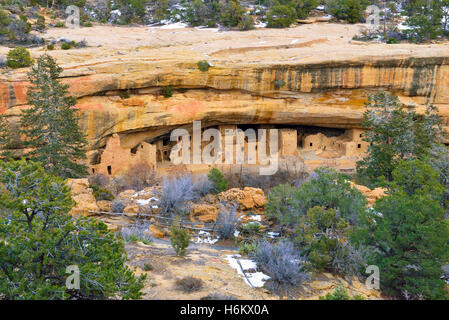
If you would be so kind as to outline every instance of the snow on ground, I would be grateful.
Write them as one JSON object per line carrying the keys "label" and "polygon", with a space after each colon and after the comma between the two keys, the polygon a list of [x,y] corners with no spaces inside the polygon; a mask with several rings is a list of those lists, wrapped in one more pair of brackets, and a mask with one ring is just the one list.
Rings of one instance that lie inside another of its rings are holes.
{"label": "snow on ground", "polygon": [[187,28],[188,26],[188,24],[187,23],[179,22],[172,22],[168,20],[163,20],[160,22],[164,25],[159,25],[159,22],[157,26],[153,24],[148,26],[149,27],[152,29],[163,29],[161,30],[168,29],[176,29]]}
{"label": "snow on ground", "polygon": [[[264,284],[270,277],[261,272],[258,272],[256,263],[252,260],[248,259],[240,259],[242,255],[236,254],[232,255],[227,255],[226,258],[231,267],[237,270],[238,274],[243,277],[244,281],[249,285],[255,287],[262,287]],[[246,277],[244,275],[242,269],[245,271]],[[255,272],[246,272],[247,271],[253,271]],[[240,266],[239,264],[240,261]]]}
{"label": "snow on ground", "polygon": [[219,242],[219,238],[217,235],[217,238],[212,238],[209,232],[208,232],[201,230],[198,234],[198,235],[197,239],[193,240],[192,241],[196,243],[202,243],[215,244],[218,240]]}

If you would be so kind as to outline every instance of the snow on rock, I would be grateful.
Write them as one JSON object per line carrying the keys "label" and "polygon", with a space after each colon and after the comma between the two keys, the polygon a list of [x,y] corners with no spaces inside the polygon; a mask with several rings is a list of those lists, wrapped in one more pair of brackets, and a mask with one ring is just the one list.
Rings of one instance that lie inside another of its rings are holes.
{"label": "snow on rock", "polygon": [[[231,267],[237,270],[238,274],[242,277],[247,284],[254,287],[262,287],[264,284],[270,277],[259,271],[257,271],[257,264],[253,260],[247,259],[240,259],[242,255],[236,254],[232,255],[227,255],[226,258]],[[242,269],[245,271],[246,277],[244,275]],[[253,271],[255,272],[246,272],[247,271]],[[239,264],[240,261],[240,266]]]}

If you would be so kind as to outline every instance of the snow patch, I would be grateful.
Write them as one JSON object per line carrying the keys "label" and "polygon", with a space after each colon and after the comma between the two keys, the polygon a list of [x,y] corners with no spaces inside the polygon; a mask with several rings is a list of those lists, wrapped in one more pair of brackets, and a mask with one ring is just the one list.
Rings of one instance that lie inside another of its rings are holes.
{"label": "snow patch", "polygon": [[[255,287],[262,287],[264,284],[270,277],[259,271],[257,271],[257,264],[253,260],[247,259],[240,259],[242,255],[236,254],[232,255],[227,255],[226,258],[231,267],[237,270],[238,274],[243,277],[244,281],[249,285]],[[244,275],[242,269],[245,271],[248,270],[253,270],[256,272],[245,272],[246,278]],[[240,266],[239,264],[240,261]]]}
{"label": "snow patch", "polygon": [[270,238],[274,238],[280,235],[279,233],[273,232],[267,232],[267,234]]}
{"label": "snow patch", "polygon": [[201,243],[214,244],[219,241],[219,237],[217,235],[217,238],[212,238],[209,232],[208,232],[201,230],[198,234],[198,235],[197,239],[193,240],[192,241],[196,243]]}
{"label": "snow patch", "polygon": [[150,25],[148,26],[152,29],[176,29],[187,28],[188,26],[188,24],[187,23],[179,22],[172,22],[168,20],[162,20],[160,23],[164,24],[156,26],[155,24]]}

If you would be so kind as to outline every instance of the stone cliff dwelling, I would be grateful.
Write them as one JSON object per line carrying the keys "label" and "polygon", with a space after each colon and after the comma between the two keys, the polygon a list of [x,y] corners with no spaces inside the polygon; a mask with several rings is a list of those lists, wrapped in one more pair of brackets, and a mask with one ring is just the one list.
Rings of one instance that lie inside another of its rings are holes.
{"label": "stone cliff dwelling", "polygon": [[[244,165],[260,165],[257,150],[262,147],[259,143],[265,143],[266,155],[270,154],[270,129],[278,129],[278,147],[280,159],[292,157],[305,164],[310,170],[316,167],[325,165],[334,167],[343,171],[354,171],[356,162],[368,151],[368,143],[363,140],[363,130],[357,129],[337,129],[301,126],[247,125],[238,125],[231,124],[203,128],[202,133],[209,128],[217,128],[223,136],[228,129],[235,133],[238,128],[240,136],[234,135],[232,141],[228,140],[233,146],[232,163],[236,164],[237,152],[236,148],[238,137],[243,141],[240,152],[244,155]],[[119,134],[114,134],[107,139],[104,149],[98,153],[90,167],[91,173],[100,173],[113,176],[122,173],[128,168],[138,163],[145,163],[151,167],[157,169],[167,168],[173,165],[170,159],[172,148],[183,138],[179,136],[178,141],[170,141],[170,135],[168,134],[139,143],[131,149],[122,147]],[[259,135],[255,142],[248,141],[247,129],[254,129]],[[189,151],[190,160],[189,169],[195,170],[192,153],[193,147],[191,138]],[[225,149],[225,139],[223,138],[221,154],[222,162],[226,160]],[[201,153],[213,140],[213,136],[210,141],[201,141]],[[267,136],[263,140],[260,135],[264,132],[257,129],[266,129]],[[213,148],[210,155],[220,157],[214,154],[215,150]]]}

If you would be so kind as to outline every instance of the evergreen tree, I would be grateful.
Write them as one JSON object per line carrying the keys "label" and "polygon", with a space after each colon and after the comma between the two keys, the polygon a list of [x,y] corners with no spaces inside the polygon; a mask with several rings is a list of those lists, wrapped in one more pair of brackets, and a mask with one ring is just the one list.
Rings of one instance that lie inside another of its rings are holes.
{"label": "evergreen tree", "polygon": [[244,15],[245,11],[241,6],[239,1],[237,0],[228,0],[223,7],[222,12],[221,19],[221,23],[225,26],[229,27],[233,27],[237,26],[242,19]]}
{"label": "evergreen tree", "polygon": [[78,124],[78,118],[74,109],[75,99],[68,94],[68,85],[61,84],[58,79],[63,70],[50,55],[45,54],[41,56],[28,75],[30,81],[32,85],[28,91],[28,103],[32,107],[23,111],[21,115],[21,132],[25,137],[24,145],[33,149],[27,154],[28,158],[41,162],[48,171],[58,176],[65,178],[81,177],[87,173],[87,167],[79,162],[86,159],[85,148],[87,141]]}
{"label": "evergreen tree", "polygon": [[444,217],[444,211],[440,204],[444,190],[438,181],[438,173],[431,169],[430,165],[420,160],[401,161],[392,174],[393,180],[388,186],[388,196],[383,197],[376,202],[374,209],[366,218],[365,227],[359,230],[355,236],[359,241],[376,249],[375,254],[369,263],[379,267],[381,288],[387,294],[398,296],[406,296],[416,299],[446,299],[447,295],[441,275],[443,266],[448,262],[449,242],[449,228],[448,221]]}
{"label": "evergreen tree", "polygon": [[11,148],[12,143],[11,134],[11,130],[9,122],[6,118],[4,114],[0,115],[0,157],[7,159],[13,156],[10,150]]}
{"label": "evergreen tree", "polygon": [[[122,243],[113,232],[108,231],[106,225],[91,218],[75,217],[67,213],[73,205],[70,190],[62,179],[47,173],[40,164],[30,161],[21,160],[0,162],[0,298],[9,300],[53,299],[106,299],[110,298],[139,299],[142,295],[141,291],[146,276],[135,277],[132,270],[126,265],[127,257]],[[66,287],[66,281],[70,275],[67,271],[67,266],[77,266],[79,270],[79,289]]]}
{"label": "evergreen tree", "polygon": [[209,173],[208,176],[209,181],[213,183],[214,189],[211,193],[217,194],[224,191],[228,189],[228,182],[225,178],[221,171],[216,168],[212,168]]}
{"label": "evergreen tree", "polygon": [[370,143],[367,156],[361,161],[357,163],[358,175],[369,178],[372,183],[380,182],[381,176],[389,181],[392,181],[392,171],[401,160],[422,159],[428,157],[440,138],[444,133],[441,125],[442,121],[436,112],[438,111],[433,105],[428,105],[425,114],[418,114],[414,107],[401,104],[396,96],[391,95],[381,92],[375,95],[370,97],[367,106],[367,110],[364,115],[362,126],[366,129],[364,140]]}
{"label": "evergreen tree", "polygon": [[440,0],[417,0],[409,2],[406,9],[408,16],[406,23],[410,28],[404,32],[412,41],[420,42],[437,38],[444,31],[442,22],[443,18],[443,7],[444,3]]}

